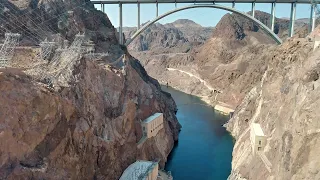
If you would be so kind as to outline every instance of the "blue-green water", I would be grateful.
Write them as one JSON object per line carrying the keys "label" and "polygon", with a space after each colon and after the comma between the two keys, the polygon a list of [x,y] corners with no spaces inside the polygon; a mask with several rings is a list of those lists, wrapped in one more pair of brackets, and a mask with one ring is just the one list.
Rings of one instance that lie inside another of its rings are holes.
{"label": "blue-green water", "polygon": [[204,102],[197,97],[175,90],[171,88],[162,87],[163,90],[171,93],[178,107],[177,117],[182,126],[179,136],[179,141],[175,146],[168,158],[168,161],[164,170],[171,171],[174,180],[226,180],[231,171],[231,166],[233,142],[232,138],[222,125],[228,120],[228,117],[219,114],[214,111],[212,107],[206,106]]}

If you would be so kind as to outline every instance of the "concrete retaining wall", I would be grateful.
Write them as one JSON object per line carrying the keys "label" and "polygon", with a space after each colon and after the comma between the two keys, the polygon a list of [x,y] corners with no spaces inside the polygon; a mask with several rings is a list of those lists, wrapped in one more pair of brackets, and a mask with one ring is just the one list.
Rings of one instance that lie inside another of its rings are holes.
{"label": "concrete retaining wall", "polygon": [[222,114],[229,115],[234,112],[234,110],[230,108],[219,105],[215,105],[214,109],[222,113]]}

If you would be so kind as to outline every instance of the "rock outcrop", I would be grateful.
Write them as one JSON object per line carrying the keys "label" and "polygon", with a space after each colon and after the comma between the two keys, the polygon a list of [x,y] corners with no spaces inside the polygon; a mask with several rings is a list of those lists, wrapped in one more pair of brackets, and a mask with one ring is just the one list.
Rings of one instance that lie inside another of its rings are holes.
{"label": "rock outcrop", "polygon": [[[318,121],[320,115],[318,109],[319,101],[319,63],[317,58],[320,52],[317,48],[316,52],[312,52],[313,43],[309,42],[305,39],[292,39],[278,47],[274,47],[268,51],[266,66],[263,77],[260,82],[251,89],[237,109],[233,118],[227,123],[227,128],[236,139],[236,143],[234,147],[233,155],[231,180],[238,179],[319,179],[320,175],[319,168],[320,160],[317,155],[320,149],[318,142],[320,138],[320,125]],[[250,125],[254,122],[260,124],[267,138],[267,144],[260,156],[252,152],[250,138]]]}
{"label": "rock outcrop", "polygon": [[[190,20],[181,19],[171,23],[163,24],[157,23],[152,25],[136,39],[133,41],[129,47],[129,51],[137,53],[141,51],[152,51],[152,54],[174,53],[187,52],[195,46],[202,44],[210,37],[213,28],[207,28],[200,25]],[[125,28],[124,31],[126,37],[128,38],[136,32],[136,28]]]}

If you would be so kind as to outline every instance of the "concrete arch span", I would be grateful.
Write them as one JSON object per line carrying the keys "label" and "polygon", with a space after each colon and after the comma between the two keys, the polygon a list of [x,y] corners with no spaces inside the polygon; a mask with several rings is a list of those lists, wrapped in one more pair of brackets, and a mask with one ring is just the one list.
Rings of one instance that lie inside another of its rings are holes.
{"label": "concrete arch span", "polygon": [[253,17],[243,12],[237,10],[233,8],[214,4],[210,5],[206,4],[208,5],[192,5],[179,8],[177,8],[159,16],[152,20],[147,23],[133,34],[126,42],[125,45],[127,46],[144,31],[151,25],[163,18],[174,13],[185,10],[189,9],[198,8],[211,8],[220,9],[235,13],[240,15],[254,22],[268,35],[272,38],[279,44],[283,43],[282,42],[282,41],[274,32],[261,22]]}

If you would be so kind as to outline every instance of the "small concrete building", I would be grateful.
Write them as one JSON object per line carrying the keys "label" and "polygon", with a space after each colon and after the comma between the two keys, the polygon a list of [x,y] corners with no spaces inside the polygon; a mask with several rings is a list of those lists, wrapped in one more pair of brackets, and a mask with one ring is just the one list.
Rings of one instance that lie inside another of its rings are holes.
{"label": "small concrete building", "polygon": [[126,168],[119,180],[157,180],[158,174],[158,162],[146,161],[139,160],[141,161],[137,161]]}
{"label": "small concrete building", "polygon": [[314,50],[319,47],[320,43],[320,36],[315,36],[314,41]]}
{"label": "small concrete building", "polygon": [[161,113],[156,113],[146,119],[141,123],[143,131],[143,136],[150,138],[156,136],[159,131],[163,128],[163,114]]}
{"label": "small concrete building", "polygon": [[252,123],[250,130],[250,138],[253,151],[255,153],[259,151],[263,151],[264,148],[266,144],[266,136],[265,136],[261,127],[260,124],[256,123]]}

